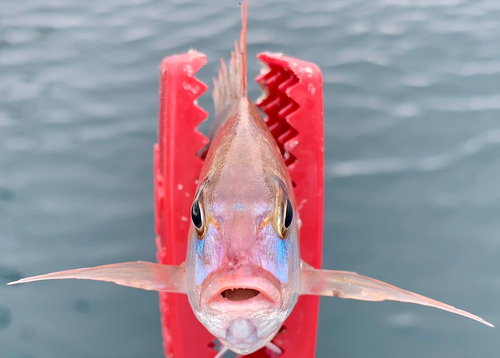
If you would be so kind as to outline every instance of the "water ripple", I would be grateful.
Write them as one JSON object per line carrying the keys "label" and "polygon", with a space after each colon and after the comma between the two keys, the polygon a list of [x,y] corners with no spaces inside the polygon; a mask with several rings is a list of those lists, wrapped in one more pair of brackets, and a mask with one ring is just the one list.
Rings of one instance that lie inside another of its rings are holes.
{"label": "water ripple", "polygon": [[472,138],[465,142],[454,150],[446,153],[420,158],[394,158],[366,160],[345,161],[338,163],[331,163],[326,165],[326,172],[328,177],[344,177],[374,175],[398,173],[413,171],[417,171],[424,172],[442,170],[465,158],[475,155],[490,146],[500,144],[500,128],[487,132]]}
{"label": "water ripple", "polygon": [[457,73],[461,76],[466,76],[487,75],[500,74],[500,61],[491,61],[489,62],[477,62],[467,63],[459,65],[457,69]]}
{"label": "water ripple", "polygon": [[364,62],[372,64],[383,67],[390,66],[391,62],[388,56],[374,51],[362,49],[351,49],[337,53],[334,57],[333,55],[327,63],[327,66],[339,66],[358,62],[362,63]]}
{"label": "water ripple", "polygon": [[430,108],[443,111],[458,112],[478,111],[491,110],[495,110],[500,109],[500,94],[498,95],[482,96],[478,96],[463,98],[439,98],[431,99],[427,101],[427,106]]}
{"label": "water ripple", "polygon": [[405,7],[403,8],[412,7],[419,7],[423,8],[430,7],[453,7],[465,3],[465,0],[379,0],[378,2],[380,6],[388,6]]}

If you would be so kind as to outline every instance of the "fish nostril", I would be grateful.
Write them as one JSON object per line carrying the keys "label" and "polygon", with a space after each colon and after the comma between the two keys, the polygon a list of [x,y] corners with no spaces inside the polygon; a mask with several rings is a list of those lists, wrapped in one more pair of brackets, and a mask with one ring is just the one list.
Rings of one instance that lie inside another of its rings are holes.
{"label": "fish nostril", "polygon": [[254,289],[244,288],[236,288],[234,289],[227,289],[221,292],[221,296],[226,299],[233,301],[241,301],[248,300],[257,296],[260,294],[260,291]]}

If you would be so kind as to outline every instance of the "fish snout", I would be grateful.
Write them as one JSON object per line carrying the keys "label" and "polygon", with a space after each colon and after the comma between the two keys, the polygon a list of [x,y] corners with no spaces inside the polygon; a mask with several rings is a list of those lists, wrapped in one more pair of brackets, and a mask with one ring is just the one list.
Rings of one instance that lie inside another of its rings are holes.
{"label": "fish snout", "polygon": [[230,326],[226,329],[226,340],[230,343],[234,345],[251,344],[255,343],[258,339],[257,332],[257,328],[247,319],[241,318],[237,318],[231,322]]}

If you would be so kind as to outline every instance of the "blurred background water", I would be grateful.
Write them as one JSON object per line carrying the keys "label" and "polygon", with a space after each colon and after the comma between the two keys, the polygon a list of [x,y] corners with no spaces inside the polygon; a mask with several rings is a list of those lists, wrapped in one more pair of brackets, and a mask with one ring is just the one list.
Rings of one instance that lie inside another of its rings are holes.
{"label": "blurred background water", "polygon": [[[163,357],[157,294],[107,284],[75,281],[42,283],[8,288],[4,284],[25,275],[132,260],[155,260],[152,173],[152,147],[157,135],[158,66],[163,57],[194,48],[207,54],[209,63],[197,75],[208,84],[216,72],[219,58],[226,57],[241,28],[237,0],[212,1],[108,0],[0,0],[0,358],[64,358]],[[500,326],[500,2],[493,0],[352,0],[327,1],[250,0],[249,35],[249,76],[256,76],[260,67],[252,58],[262,50],[281,52],[319,64],[324,72],[326,181],[324,267],[359,272],[464,308]],[[500,343],[498,330],[437,310],[396,303],[373,303],[322,299],[317,357],[499,357]],[[209,94],[201,97],[200,104],[214,113]],[[249,93],[254,100],[260,93],[253,82]]]}

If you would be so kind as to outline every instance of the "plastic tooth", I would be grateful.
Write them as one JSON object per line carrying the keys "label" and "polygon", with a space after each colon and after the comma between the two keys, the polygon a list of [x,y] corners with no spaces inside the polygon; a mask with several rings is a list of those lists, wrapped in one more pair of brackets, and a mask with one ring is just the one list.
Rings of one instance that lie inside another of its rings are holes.
{"label": "plastic tooth", "polygon": [[297,83],[298,79],[294,74],[275,66],[268,66],[270,70],[266,73],[258,76],[256,80],[267,95],[267,97],[261,99],[257,104],[266,114],[265,120],[271,132],[275,138],[287,166],[293,163],[297,160],[295,156],[290,151],[285,148],[285,144],[296,136],[298,132],[285,120],[298,109],[299,105],[291,98],[287,95],[287,90]]}
{"label": "plastic tooth", "polygon": [[284,93],[286,92],[286,90],[294,84],[298,82],[298,80],[294,75],[290,75],[290,77],[282,82],[278,87],[278,90]]}
{"label": "plastic tooth", "polygon": [[289,104],[284,107],[278,112],[278,116],[281,118],[286,119],[287,117],[298,109],[298,106],[296,102],[290,101]]}

